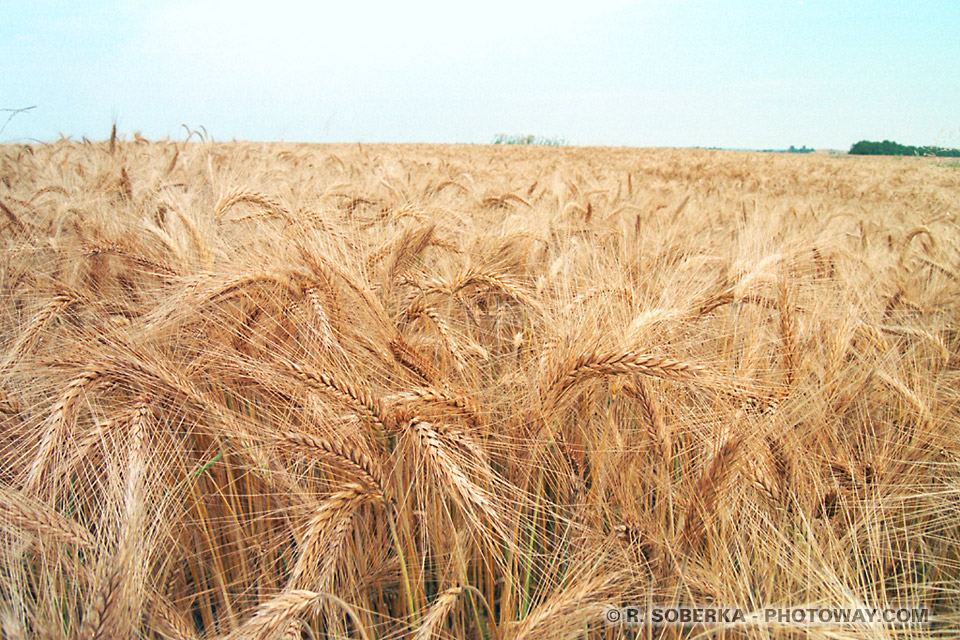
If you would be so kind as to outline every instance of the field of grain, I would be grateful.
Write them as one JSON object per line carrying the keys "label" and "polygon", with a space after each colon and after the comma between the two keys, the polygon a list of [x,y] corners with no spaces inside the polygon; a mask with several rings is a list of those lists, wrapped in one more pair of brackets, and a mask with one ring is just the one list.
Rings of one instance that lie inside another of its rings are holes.
{"label": "field of grain", "polygon": [[148,141],[137,139],[0,146],[0,625],[5,638],[629,638],[636,632],[603,623],[608,606],[667,604],[738,606],[926,606],[936,623],[915,628],[798,627],[775,623],[731,628],[641,629],[641,637],[821,638],[949,636],[960,624],[960,170],[925,160],[687,150],[398,145],[313,145]]}

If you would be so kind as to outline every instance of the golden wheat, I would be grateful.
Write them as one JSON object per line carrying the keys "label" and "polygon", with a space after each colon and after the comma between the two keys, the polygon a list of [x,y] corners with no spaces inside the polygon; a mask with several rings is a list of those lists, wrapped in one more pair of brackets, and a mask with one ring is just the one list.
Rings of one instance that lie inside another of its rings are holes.
{"label": "golden wheat", "polygon": [[[959,226],[960,172],[919,158],[888,159],[687,150],[396,145],[304,145],[126,140],[114,130],[106,142],[0,145],[0,624],[4,637],[283,638],[625,638],[635,631],[605,625],[606,607],[659,603],[729,606],[929,606],[942,636],[955,630],[960,574],[960,401]],[[789,625],[722,629],[729,638],[789,638],[823,631]],[[928,638],[929,628],[870,629],[878,637]],[[670,639],[719,632],[696,625],[655,630]],[[830,629],[831,638],[861,637],[863,629]]]}

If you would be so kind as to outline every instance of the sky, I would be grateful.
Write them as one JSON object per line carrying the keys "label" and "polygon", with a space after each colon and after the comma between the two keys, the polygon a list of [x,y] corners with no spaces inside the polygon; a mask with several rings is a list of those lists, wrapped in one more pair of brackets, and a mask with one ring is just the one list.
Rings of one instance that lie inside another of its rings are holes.
{"label": "sky", "polygon": [[[497,133],[528,134],[564,139],[571,144],[652,147],[784,148],[790,145],[842,149],[861,139],[960,147],[960,1],[818,0],[564,0],[406,1],[204,0],[0,0],[0,109],[35,108],[11,117],[0,135],[0,142],[51,141],[61,137],[105,139],[115,121],[120,135],[183,140],[188,129],[202,128],[219,141],[489,143]],[[0,111],[0,127],[11,114]]]}

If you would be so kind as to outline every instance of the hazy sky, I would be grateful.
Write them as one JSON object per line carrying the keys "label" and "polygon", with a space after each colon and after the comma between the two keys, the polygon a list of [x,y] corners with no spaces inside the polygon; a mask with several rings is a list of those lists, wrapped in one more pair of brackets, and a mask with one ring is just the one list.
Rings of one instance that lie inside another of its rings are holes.
{"label": "hazy sky", "polygon": [[709,0],[592,0],[537,3],[520,0],[341,2],[270,1],[0,0],[0,108],[37,107],[9,121],[0,142],[33,139],[49,141],[61,135],[105,139],[115,119],[120,133],[183,139],[181,124],[205,128],[217,140],[489,142],[497,132],[561,137],[574,144],[782,148],[792,144],[846,149],[859,139],[891,139],[902,143],[960,146],[960,1],[818,0],[713,1]]}

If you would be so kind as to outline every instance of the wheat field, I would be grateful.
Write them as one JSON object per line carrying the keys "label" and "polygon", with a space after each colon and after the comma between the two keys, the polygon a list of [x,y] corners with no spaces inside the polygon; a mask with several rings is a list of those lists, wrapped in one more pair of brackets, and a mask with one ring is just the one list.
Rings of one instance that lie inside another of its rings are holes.
{"label": "wheat field", "polygon": [[[960,171],[920,158],[882,158],[659,149],[396,145],[316,145],[149,141],[137,138],[0,146],[0,626],[5,638],[547,638],[717,637],[744,638],[950,637],[960,626],[960,299]],[[607,608],[656,603],[735,606],[925,606],[935,621],[924,628],[800,627],[770,623],[731,628],[628,629],[604,624]]]}

